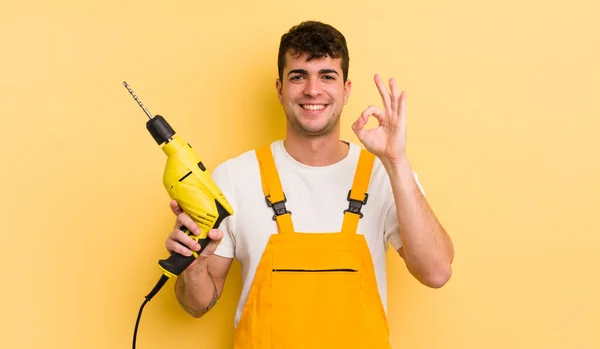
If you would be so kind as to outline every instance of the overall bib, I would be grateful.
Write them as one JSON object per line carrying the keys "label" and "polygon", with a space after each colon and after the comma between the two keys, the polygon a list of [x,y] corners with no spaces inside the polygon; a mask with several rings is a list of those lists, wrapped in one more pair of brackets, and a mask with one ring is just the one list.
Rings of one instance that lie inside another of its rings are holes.
{"label": "overall bib", "polygon": [[329,348],[352,349],[389,349],[389,328],[378,290],[372,259],[364,236],[356,233],[358,223],[363,214],[359,211],[367,201],[367,190],[375,157],[365,150],[361,151],[352,187],[348,194],[349,208],[345,210],[341,232],[305,233],[294,231],[290,212],[285,207],[285,198],[269,145],[256,150],[260,167],[263,190],[268,204],[273,210],[279,233],[271,235],[260,261],[234,337],[234,349],[320,349]]}

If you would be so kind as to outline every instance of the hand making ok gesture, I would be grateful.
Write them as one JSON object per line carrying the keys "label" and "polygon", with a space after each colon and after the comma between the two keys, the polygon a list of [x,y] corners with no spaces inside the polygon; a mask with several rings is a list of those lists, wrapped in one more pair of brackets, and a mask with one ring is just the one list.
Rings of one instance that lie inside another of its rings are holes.
{"label": "hand making ok gesture", "polygon": [[[352,128],[358,138],[364,145],[366,149],[390,165],[397,164],[405,157],[406,139],[406,94],[404,90],[399,94],[394,78],[390,78],[389,82],[391,93],[388,91],[380,76],[376,73],[374,80],[382,98],[384,109],[371,105],[364,110],[359,118],[353,123]],[[375,116],[380,124],[376,127],[368,130],[363,128],[371,115]]]}

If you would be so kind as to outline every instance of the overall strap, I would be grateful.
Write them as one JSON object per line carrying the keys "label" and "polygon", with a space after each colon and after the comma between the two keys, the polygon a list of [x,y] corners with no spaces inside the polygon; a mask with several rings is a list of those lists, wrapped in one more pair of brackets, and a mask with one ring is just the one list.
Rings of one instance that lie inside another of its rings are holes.
{"label": "overall strap", "polygon": [[291,212],[286,210],[285,203],[287,200],[283,191],[272,154],[271,149],[271,145],[268,144],[256,150],[256,153],[259,164],[260,171],[263,190],[268,207],[272,207],[274,213],[273,218],[277,223],[279,233],[293,233],[294,229],[291,217]]}
{"label": "overall strap", "polygon": [[363,205],[367,203],[368,196],[367,191],[371,175],[375,156],[371,153],[364,149],[361,149],[352,187],[348,194],[349,208],[344,211],[344,217],[342,227],[342,233],[356,233],[359,220],[363,215],[360,211]]}

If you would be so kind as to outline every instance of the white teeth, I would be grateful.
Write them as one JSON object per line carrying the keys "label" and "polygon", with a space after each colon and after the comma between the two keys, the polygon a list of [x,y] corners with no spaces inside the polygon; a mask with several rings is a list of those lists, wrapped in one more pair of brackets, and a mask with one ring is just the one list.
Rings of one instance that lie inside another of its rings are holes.
{"label": "white teeth", "polygon": [[312,110],[320,110],[324,109],[325,105],[303,105],[304,110],[305,109]]}

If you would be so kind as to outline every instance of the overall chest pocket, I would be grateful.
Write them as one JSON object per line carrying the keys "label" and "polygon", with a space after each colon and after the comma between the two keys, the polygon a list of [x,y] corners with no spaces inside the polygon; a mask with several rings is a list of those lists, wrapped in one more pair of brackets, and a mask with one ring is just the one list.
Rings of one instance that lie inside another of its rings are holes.
{"label": "overall chest pocket", "polygon": [[[271,276],[272,286],[272,296],[273,344],[274,348],[284,348],[288,349],[297,348],[309,349],[326,348],[365,348],[360,341],[360,335],[355,333],[356,323],[361,314],[361,275],[357,267],[351,262],[339,264],[347,258],[332,259],[330,255],[320,263],[316,262],[318,256],[307,254],[303,258],[312,260],[301,267],[296,261],[292,263],[274,263]],[[328,264],[328,260],[335,261]]]}

